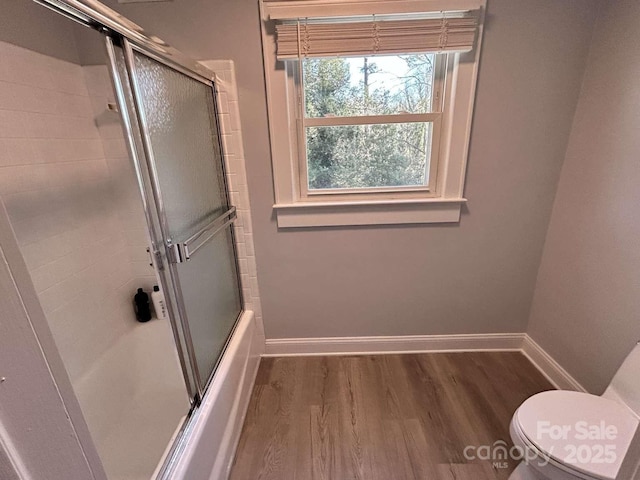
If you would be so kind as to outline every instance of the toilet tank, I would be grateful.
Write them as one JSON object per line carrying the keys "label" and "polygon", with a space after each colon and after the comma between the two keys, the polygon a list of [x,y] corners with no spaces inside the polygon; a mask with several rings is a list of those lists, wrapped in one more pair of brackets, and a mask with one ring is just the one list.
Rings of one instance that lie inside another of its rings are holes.
{"label": "toilet tank", "polygon": [[616,373],[603,395],[603,397],[612,399],[625,404],[634,412],[636,416],[640,417],[640,341],[628,355]]}

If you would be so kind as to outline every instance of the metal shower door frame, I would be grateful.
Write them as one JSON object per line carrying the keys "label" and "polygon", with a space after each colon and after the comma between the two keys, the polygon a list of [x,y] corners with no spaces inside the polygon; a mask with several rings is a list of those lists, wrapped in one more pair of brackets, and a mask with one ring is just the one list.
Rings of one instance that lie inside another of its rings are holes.
{"label": "metal shower door frame", "polygon": [[[219,125],[216,118],[217,137],[216,141],[221,154],[220,158],[225,199],[229,209],[205,228],[181,244],[174,243],[170,236],[168,222],[156,164],[151,143],[146,115],[142,107],[142,93],[138,87],[137,69],[134,56],[137,53],[144,55],[205,85],[212,89],[214,116],[218,116],[216,100],[215,73],[209,78],[153,51],[132,42],[127,37],[119,37],[126,67],[126,77],[128,84],[116,89],[121,108],[133,113],[136,121],[131,121],[126,125],[131,152],[137,173],[141,192],[144,197],[153,249],[153,255],[165,293],[170,291],[175,301],[168,301],[171,323],[179,350],[182,368],[192,401],[196,405],[200,402],[217,366],[218,360],[206,382],[202,381],[190,329],[188,316],[177,265],[189,259],[197,249],[219,232],[228,228],[232,239],[233,251],[233,259],[236,275],[236,285],[241,307],[239,314],[225,342],[224,350],[243,311],[242,289],[239,280],[239,269],[234,232],[231,225],[236,219],[235,207],[231,206]],[[113,39],[107,35],[107,45],[115,79],[119,69],[115,61],[115,48]],[[205,237],[195,248],[191,247],[194,238]],[[180,339],[183,339],[185,348],[181,350]],[[139,138],[140,145],[136,145],[135,138]],[[138,129],[135,133],[128,129]],[[155,219],[156,228],[152,228]],[[128,90],[130,95],[124,94]]]}
{"label": "metal shower door frame", "polygon": [[[228,210],[208,225],[180,245],[170,242],[169,229],[145,115],[141,107],[140,97],[141,93],[137,88],[134,52],[139,52],[212,88],[214,114],[217,118],[217,93],[214,74],[210,79],[132,43],[125,37],[107,34],[105,40],[118,103],[126,133],[129,152],[135,168],[152,245],[153,258],[163,290],[180,362],[192,407],[198,406],[217,368],[219,357],[206,383],[202,383],[192,338],[177,268],[179,263],[189,260],[191,255],[218,232],[228,228],[232,242],[237,288],[241,306],[240,311],[229,333],[222,351],[224,352],[242,314],[244,304],[240,282],[235,233],[232,226],[236,218],[235,206],[231,206],[219,124],[216,120],[218,147],[221,155],[222,181]],[[157,479],[169,479],[177,458],[184,447],[199,411],[192,408],[181,428],[158,474]],[[118,66],[116,48],[121,48],[125,67]]]}
{"label": "metal shower door frame", "polygon": [[[126,136],[126,142],[130,157],[135,170],[150,238],[153,259],[165,297],[168,312],[174,311],[177,300],[173,294],[173,289],[168,278],[165,274],[166,268],[160,254],[160,250],[162,243],[161,220],[157,214],[158,210],[153,203],[152,186],[145,163],[146,156],[136,111],[132,101],[127,101],[131,95],[128,71],[119,68],[114,40],[111,36],[107,35],[105,39],[111,77],[113,82],[121,118]],[[189,347],[189,341],[172,315],[169,315],[170,322],[187,391],[192,404],[197,403],[200,392],[190,358],[185,352]]]}

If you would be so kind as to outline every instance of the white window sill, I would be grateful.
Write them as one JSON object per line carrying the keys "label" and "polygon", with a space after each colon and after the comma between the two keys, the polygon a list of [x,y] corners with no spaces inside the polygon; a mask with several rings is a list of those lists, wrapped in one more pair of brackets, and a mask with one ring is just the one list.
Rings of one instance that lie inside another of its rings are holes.
{"label": "white window sill", "polygon": [[461,207],[467,200],[463,198],[444,199],[440,198],[429,198],[427,199],[417,199],[334,202],[312,202],[280,203],[273,206],[277,216],[278,227],[285,228],[335,226],[410,224],[437,223],[459,223]]}

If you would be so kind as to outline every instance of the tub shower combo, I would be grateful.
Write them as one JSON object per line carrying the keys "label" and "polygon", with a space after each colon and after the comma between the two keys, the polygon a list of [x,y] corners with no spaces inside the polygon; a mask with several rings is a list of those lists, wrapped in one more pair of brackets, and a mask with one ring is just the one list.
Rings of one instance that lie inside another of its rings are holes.
{"label": "tub shower combo", "polygon": [[[57,103],[33,102],[33,106],[0,104],[0,112],[13,123],[23,122],[10,141],[27,145],[29,153],[41,149],[46,160],[27,155],[24,160],[3,159],[3,174],[24,180],[2,182],[0,194],[71,383],[91,438],[86,448],[96,450],[104,470],[95,475],[113,480],[139,480],[151,478],[196,478],[193,468],[223,472],[233,451],[233,433],[225,422],[243,408],[235,401],[238,385],[250,385],[258,356],[249,347],[255,324],[251,311],[245,311],[234,228],[238,213],[232,204],[221,139],[218,78],[214,72],[183,55],[114,12],[90,0],[39,0],[38,13],[74,28],[79,61],[55,58],[24,45],[0,42],[4,60],[46,71],[46,86],[18,76],[2,78],[3,86],[25,96],[58,97]],[[139,286],[149,291],[157,282],[164,294],[169,318],[136,324],[130,300]],[[210,458],[213,449],[222,448],[224,460],[194,467],[204,441]],[[103,57],[85,52],[98,43]]]}

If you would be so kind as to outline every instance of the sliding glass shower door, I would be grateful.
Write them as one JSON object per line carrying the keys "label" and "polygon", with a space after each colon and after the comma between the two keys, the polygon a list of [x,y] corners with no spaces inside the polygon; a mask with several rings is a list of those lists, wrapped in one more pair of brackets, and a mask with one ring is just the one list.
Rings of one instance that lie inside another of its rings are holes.
{"label": "sliding glass shower door", "polygon": [[183,360],[184,370],[189,370],[196,397],[200,397],[212,374],[241,311],[242,306],[232,227],[236,214],[229,200],[215,106],[215,90],[211,80],[167,62],[160,61],[124,40],[116,56],[121,55],[122,61],[116,62],[120,80],[126,79],[129,85],[124,85],[121,103],[127,104],[135,119],[140,133],[137,140],[130,139],[133,149],[138,148],[137,160],[143,193],[158,227],[152,233],[155,258],[166,288],[170,290],[172,319],[187,358]]}

